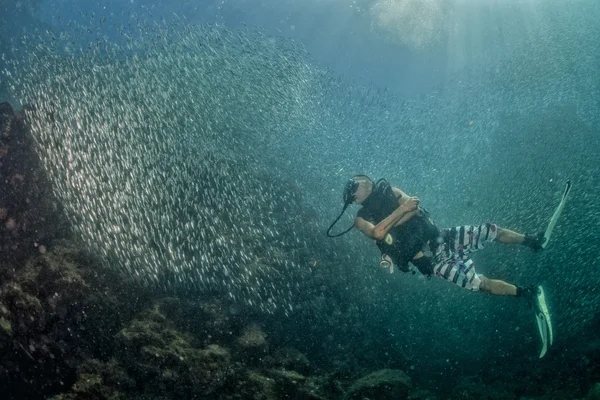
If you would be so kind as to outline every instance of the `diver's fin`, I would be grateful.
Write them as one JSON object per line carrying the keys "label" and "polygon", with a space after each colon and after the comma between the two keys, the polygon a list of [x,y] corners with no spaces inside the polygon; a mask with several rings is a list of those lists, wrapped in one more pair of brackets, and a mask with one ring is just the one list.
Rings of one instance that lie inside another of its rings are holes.
{"label": "diver's fin", "polygon": [[547,326],[543,320],[543,315],[536,313],[536,319],[542,343],[542,347],[540,353],[539,358],[542,358],[546,354],[548,346],[547,343]]}
{"label": "diver's fin", "polygon": [[572,185],[570,180],[567,180],[565,188],[561,200],[552,217],[544,234],[544,240],[542,244],[542,248],[545,249],[548,245],[553,230],[561,214],[566,203],[567,198],[571,190]]}
{"label": "diver's fin", "polygon": [[544,357],[548,349],[548,347],[552,345],[553,341],[553,332],[551,319],[547,305],[544,291],[542,286],[538,286],[534,300],[535,316],[542,344],[542,348],[539,357],[540,358]]}

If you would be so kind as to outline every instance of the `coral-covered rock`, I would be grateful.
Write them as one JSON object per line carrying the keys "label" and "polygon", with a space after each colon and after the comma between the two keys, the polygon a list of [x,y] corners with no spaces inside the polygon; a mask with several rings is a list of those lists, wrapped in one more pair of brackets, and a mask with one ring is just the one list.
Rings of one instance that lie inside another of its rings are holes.
{"label": "coral-covered rock", "polygon": [[91,360],[81,365],[78,369],[77,381],[74,383],[69,392],[58,395],[52,398],[52,400],[79,400],[96,399],[117,400],[130,398],[129,394],[135,386],[135,382],[128,376],[123,368],[113,359],[106,363],[103,363],[97,360]]}
{"label": "coral-covered rock", "polygon": [[40,331],[45,325],[45,312],[39,299],[26,291],[19,285],[14,283],[0,286],[0,300],[5,307],[9,310],[8,322],[12,324],[13,330],[16,334],[31,334]]}
{"label": "coral-covered rock", "polygon": [[303,400],[322,400],[334,398],[339,398],[342,393],[341,391],[337,393],[328,392],[325,388],[327,385],[327,379],[323,377],[309,377],[299,389],[297,393],[297,398]]}
{"label": "coral-covered rock", "polygon": [[264,372],[269,376],[279,382],[282,387],[291,386],[289,385],[296,386],[304,382],[307,378],[303,375],[301,375],[295,371],[290,371],[283,369],[271,369]]}
{"label": "coral-covered rock", "polygon": [[256,400],[276,400],[281,398],[278,391],[275,379],[262,375],[258,372],[254,371],[248,371],[244,380],[238,383],[237,387],[237,391],[240,398]]}
{"label": "coral-covered rock", "polygon": [[244,329],[241,336],[237,339],[237,343],[241,348],[246,349],[258,350],[263,351],[267,348],[268,344],[266,340],[266,336],[258,324],[253,324]]}
{"label": "coral-covered rock", "polygon": [[290,371],[281,369],[250,369],[240,376],[235,383],[231,399],[258,399],[262,400],[277,399],[315,400],[332,399],[339,399],[343,393],[342,391],[332,391],[327,388],[330,380],[326,377],[312,377],[308,378],[294,371]]}
{"label": "coral-covered rock", "polygon": [[[308,395],[309,391],[304,389],[305,377],[293,371],[271,369],[269,370],[247,370],[236,383],[233,398],[262,400],[281,399],[318,399],[319,397]],[[319,389],[315,388],[315,392]]]}
{"label": "coral-covered rock", "polygon": [[285,347],[278,349],[274,352],[273,357],[275,365],[284,369],[296,371],[306,376],[310,371],[310,363],[307,357],[303,354],[294,348]]}
{"label": "coral-covered rock", "polygon": [[[12,340],[13,334],[12,323],[4,317],[0,317],[0,351],[7,349],[10,344]],[[3,307],[0,303],[0,309]]]}
{"label": "coral-covered rock", "polygon": [[167,398],[207,398],[226,386],[231,381],[233,368],[229,351],[217,345],[210,345],[203,349],[192,346],[194,339],[191,333],[178,330],[172,320],[160,311],[163,301],[157,301],[151,307],[139,314],[131,324],[116,336],[122,350],[122,361],[130,375],[142,384],[142,391],[149,395]]}
{"label": "coral-covered rock", "polygon": [[247,363],[251,365],[263,364],[263,358],[268,354],[268,343],[266,339],[266,335],[258,324],[251,324],[245,328],[240,336],[236,340],[237,357],[242,359]]}
{"label": "coral-covered rock", "polygon": [[195,298],[192,300],[181,298],[170,297],[168,298],[163,298],[157,301],[158,312],[162,315],[168,315],[174,327],[182,331],[193,332],[194,345],[198,347],[206,346],[212,343],[218,343],[222,342],[231,343],[233,332],[238,331],[237,320],[232,319],[230,309],[234,308],[221,299],[200,299]]}
{"label": "coral-covered rock", "polygon": [[383,398],[406,399],[412,386],[411,379],[403,371],[391,369],[383,369],[364,376],[352,384],[348,391],[347,396],[350,399],[368,399]]}
{"label": "coral-covered rock", "polygon": [[297,391],[299,387],[303,384],[306,379],[307,378],[300,374],[295,371],[284,370],[278,369],[272,369],[265,371],[265,374],[275,379],[281,391],[285,393],[293,393]]}
{"label": "coral-covered rock", "polygon": [[41,398],[69,387],[75,380],[77,366],[92,358],[107,358],[113,350],[114,336],[137,309],[145,301],[142,292],[135,293],[121,280],[115,279],[113,273],[103,268],[86,253],[73,244],[58,242],[44,254],[33,257],[20,268],[15,268],[10,279],[0,284],[0,351],[3,355],[0,365],[0,386],[16,398]]}

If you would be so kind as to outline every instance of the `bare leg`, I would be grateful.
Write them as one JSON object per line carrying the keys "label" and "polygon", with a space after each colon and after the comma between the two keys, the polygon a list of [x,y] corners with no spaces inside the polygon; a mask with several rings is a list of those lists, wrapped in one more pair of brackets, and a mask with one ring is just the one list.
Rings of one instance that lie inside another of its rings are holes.
{"label": "bare leg", "polygon": [[508,295],[517,296],[517,287],[504,281],[498,280],[489,279],[481,275],[481,283],[479,288],[481,291],[495,295]]}
{"label": "bare leg", "polygon": [[522,234],[502,228],[498,227],[498,231],[495,240],[500,243],[507,244],[522,244],[525,236]]}

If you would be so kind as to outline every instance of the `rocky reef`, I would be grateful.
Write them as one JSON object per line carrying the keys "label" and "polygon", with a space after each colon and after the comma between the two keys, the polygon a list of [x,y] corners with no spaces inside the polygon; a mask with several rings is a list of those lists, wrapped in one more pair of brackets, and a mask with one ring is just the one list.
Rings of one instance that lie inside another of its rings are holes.
{"label": "rocky reef", "polygon": [[[68,225],[61,213],[60,206],[55,200],[50,187],[34,149],[33,138],[27,134],[23,113],[15,113],[11,105],[5,102],[0,104],[0,227],[0,262],[11,263],[22,262],[27,256],[37,252],[44,252],[47,244],[54,239],[68,236]],[[4,273],[7,268],[1,268]]]}
{"label": "rocky reef", "polygon": [[101,275],[95,270],[94,261],[86,257],[85,253],[69,242],[56,242],[46,254],[34,256],[8,280],[2,282],[0,286],[0,349],[4,355],[0,368],[0,387],[10,387],[14,398],[28,398],[68,387],[75,376],[74,371],[81,364],[89,359],[106,357],[114,351],[113,336],[120,330],[122,325],[144,300],[121,287],[118,277],[112,276],[109,271]]}

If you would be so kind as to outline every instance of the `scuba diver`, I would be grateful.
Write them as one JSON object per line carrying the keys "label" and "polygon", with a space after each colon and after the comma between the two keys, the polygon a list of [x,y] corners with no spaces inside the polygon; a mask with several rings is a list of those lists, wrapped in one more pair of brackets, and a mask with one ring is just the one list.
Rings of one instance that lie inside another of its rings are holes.
{"label": "scuba diver", "polygon": [[[493,241],[505,244],[517,244],[526,246],[537,252],[544,250],[559,213],[558,209],[547,231],[532,235],[522,234],[488,223],[477,225],[466,225],[443,229],[438,228],[426,210],[420,207],[420,200],[416,197],[411,197],[398,188],[391,186],[384,178],[375,182],[366,175],[355,175],[347,182],[344,192],[344,207],[342,211],[326,232],[329,237],[338,237],[348,232],[355,227],[375,242],[381,252],[380,266],[393,272],[395,267],[404,272],[410,272],[409,263],[429,278],[434,275],[471,291],[480,291],[495,295],[506,295],[526,298],[534,308],[543,344],[541,357],[546,353],[547,343],[552,344],[552,328],[542,286],[534,285],[522,287],[501,280],[491,279],[477,273],[469,254],[481,249],[488,243]],[[361,206],[352,226],[338,234],[332,235],[331,230],[341,217],[347,208],[352,202]],[[560,208],[561,212],[570,186],[569,181]]]}

